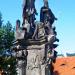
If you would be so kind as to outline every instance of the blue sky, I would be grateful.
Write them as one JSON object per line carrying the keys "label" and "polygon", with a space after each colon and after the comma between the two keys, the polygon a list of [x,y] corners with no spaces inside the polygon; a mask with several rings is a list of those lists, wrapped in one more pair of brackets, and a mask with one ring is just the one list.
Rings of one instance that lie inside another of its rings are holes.
{"label": "blue sky", "polygon": [[[59,46],[57,49],[58,52],[61,53],[65,54],[67,52],[71,53],[69,52],[75,52],[75,0],[49,0],[49,6],[55,15],[58,19],[58,21],[57,21],[53,24],[57,27],[56,30],[58,32],[58,36],[56,36],[60,39]],[[0,10],[3,16],[4,23],[5,23],[9,20],[13,25],[14,27],[15,25],[15,21],[18,19],[20,19],[22,23],[22,0],[0,0]],[[36,5],[35,3],[38,14],[38,16],[36,17],[39,22],[39,15],[40,9],[43,4],[43,0],[36,0]]]}

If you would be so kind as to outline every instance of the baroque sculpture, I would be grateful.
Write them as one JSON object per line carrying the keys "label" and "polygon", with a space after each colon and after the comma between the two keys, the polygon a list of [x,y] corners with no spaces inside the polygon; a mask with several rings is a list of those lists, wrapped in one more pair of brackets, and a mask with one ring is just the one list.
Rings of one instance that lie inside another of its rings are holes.
{"label": "baroque sculpture", "polygon": [[52,63],[56,63],[55,62],[57,55],[57,51],[55,51],[55,49],[58,45],[59,44],[54,44],[55,41],[59,42],[59,39],[56,38],[57,32],[56,34],[55,27],[52,26],[52,25],[57,18],[55,17],[53,13],[49,7],[48,2],[47,0],[42,0],[44,1],[44,5],[45,6],[41,7],[40,14],[40,22],[34,21],[36,20],[35,15],[37,15],[37,12],[35,6],[35,0],[23,0],[23,20],[22,27],[20,27],[20,21],[18,20],[16,21],[16,25],[15,40],[13,44],[13,51],[14,49],[16,53],[17,67],[17,71],[18,75],[53,75],[53,68]]}

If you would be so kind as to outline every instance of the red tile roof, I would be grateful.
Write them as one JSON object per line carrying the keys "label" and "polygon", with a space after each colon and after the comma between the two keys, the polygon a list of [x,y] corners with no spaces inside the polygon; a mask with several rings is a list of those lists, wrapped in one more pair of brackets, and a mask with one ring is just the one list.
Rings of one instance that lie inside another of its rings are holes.
{"label": "red tile roof", "polygon": [[62,58],[58,58],[56,59],[56,63],[54,65],[54,75],[75,75],[75,57],[65,57],[67,58],[63,57]]}

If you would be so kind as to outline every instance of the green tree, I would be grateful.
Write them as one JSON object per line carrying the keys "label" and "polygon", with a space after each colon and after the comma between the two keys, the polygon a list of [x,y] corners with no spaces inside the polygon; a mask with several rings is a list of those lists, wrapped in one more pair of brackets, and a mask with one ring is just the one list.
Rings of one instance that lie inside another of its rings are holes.
{"label": "green tree", "polygon": [[[2,16],[0,12],[0,53],[1,55],[1,52],[7,49],[10,49],[11,45],[12,47],[12,42],[14,39],[14,31],[12,25],[9,21],[4,25],[3,26]],[[7,57],[7,56],[0,55],[0,69],[1,68],[5,71],[7,71],[7,74],[5,75],[17,75],[16,70],[16,58],[11,56]]]}
{"label": "green tree", "polygon": [[4,57],[0,57],[0,68],[3,69],[4,73],[7,73],[4,75],[17,75],[16,68],[16,62],[17,64],[16,59],[15,57],[8,57],[10,58]]}
{"label": "green tree", "polygon": [[75,53],[66,53],[67,56],[75,56]]}
{"label": "green tree", "polygon": [[10,22],[8,21],[4,27],[3,25],[0,29],[0,50],[9,49],[10,49],[11,45],[12,47],[12,42],[14,39],[14,33],[13,28]]}
{"label": "green tree", "polygon": [[2,43],[3,37],[2,39],[4,32],[4,30],[2,26],[3,25],[2,14],[0,11],[0,50],[4,49],[3,48],[3,43],[2,45],[3,41]]}
{"label": "green tree", "polygon": [[3,23],[1,11],[0,14],[0,29]]}
{"label": "green tree", "polygon": [[0,51],[3,50],[4,46],[3,42],[4,40],[4,36],[5,32],[3,27],[1,27],[0,30]]}
{"label": "green tree", "polygon": [[5,37],[4,35],[5,39],[4,37],[5,44],[4,42],[5,46],[5,49],[10,49],[11,45],[12,47],[12,42],[14,39],[14,33],[13,28],[10,22],[9,21],[6,23],[5,30]]}

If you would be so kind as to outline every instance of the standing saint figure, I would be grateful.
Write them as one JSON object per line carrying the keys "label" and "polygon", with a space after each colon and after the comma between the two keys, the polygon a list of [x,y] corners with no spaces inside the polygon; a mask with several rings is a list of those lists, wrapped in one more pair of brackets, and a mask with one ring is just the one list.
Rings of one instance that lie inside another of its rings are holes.
{"label": "standing saint figure", "polygon": [[44,5],[41,9],[40,14],[40,21],[44,23],[45,21],[49,21],[50,23],[51,26],[54,22],[54,20],[58,20],[57,19],[54,15],[50,8],[49,9],[48,0],[44,0]]}
{"label": "standing saint figure", "polygon": [[37,15],[37,13],[35,7],[35,0],[23,0],[23,24],[26,18],[30,24],[31,25],[33,25],[34,23],[35,18],[36,20],[35,15]]}
{"label": "standing saint figure", "polygon": [[45,34],[47,35],[51,34],[49,35],[53,35],[50,37],[54,36],[52,28],[52,25],[56,19],[56,18],[53,13],[49,7],[48,2],[48,0],[43,0],[44,2],[44,6],[41,8],[40,13],[40,22],[44,23],[45,27]]}

